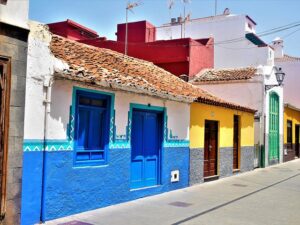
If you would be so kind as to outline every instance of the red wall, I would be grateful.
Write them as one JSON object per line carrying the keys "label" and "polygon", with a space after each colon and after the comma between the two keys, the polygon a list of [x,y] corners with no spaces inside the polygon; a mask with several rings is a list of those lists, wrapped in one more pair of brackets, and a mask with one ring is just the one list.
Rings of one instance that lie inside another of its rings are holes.
{"label": "red wall", "polygon": [[[214,55],[213,39],[206,39],[194,40],[190,38],[156,41],[156,30],[153,25],[146,21],[140,21],[138,22],[128,23],[128,55],[149,61],[178,76],[185,74],[191,78],[203,69],[206,68],[213,68],[214,65],[213,60]],[[98,47],[110,49],[124,54],[125,24],[118,24],[117,41],[106,40],[105,38],[100,38],[96,32],[68,19],[67,21],[49,24],[50,31],[61,36],[84,43]]]}
{"label": "red wall", "polygon": [[69,36],[67,35],[68,27],[67,23],[64,21],[65,22],[61,22],[50,24],[48,24],[49,29],[52,33],[65,37]]}
{"label": "red wall", "polygon": [[214,40],[211,38],[207,39],[193,40],[190,41],[190,59],[189,76],[190,78],[194,76],[202,70],[202,69],[207,68],[213,68],[214,66]]}
{"label": "red wall", "polygon": [[[146,43],[128,43],[128,55],[145,60],[150,61],[157,65],[178,76],[185,74],[191,77],[198,73],[204,68],[213,68],[213,48],[212,39],[205,39],[200,41],[196,41],[189,38],[184,39],[179,39],[163,41],[158,41]],[[116,41],[87,40],[86,40],[81,41],[81,42],[98,47],[110,49],[119,52],[124,53],[124,43]]]}
{"label": "red wall", "polygon": [[[128,42],[139,42],[143,43],[148,42],[152,42],[156,40],[156,28],[150,23],[146,21],[137,21],[139,22],[134,22],[128,23],[128,33],[127,38],[128,36]],[[117,37],[117,41],[124,42],[125,42],[126,24],[118,24],[117,27],[117,31],[116,33]]]}
{"label": "red wall", "polygon": [[94,31],[75,22],[71,20],[68,20],[64,21],[55,23],[49,24],[48,23],[49,29],[51,32],[67,38],[69,39],[79,41],[77,40],[93,39],[99,37],[99,35]]}

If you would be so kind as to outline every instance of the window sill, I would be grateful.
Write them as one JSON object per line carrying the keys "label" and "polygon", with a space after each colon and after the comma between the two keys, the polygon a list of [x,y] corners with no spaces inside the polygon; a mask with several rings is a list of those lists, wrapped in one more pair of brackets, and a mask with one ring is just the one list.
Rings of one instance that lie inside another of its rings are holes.
{"label": "window sill", "polygon": [[237,173],[240,172],[240,169],[235,169],[234,168],[233,173]]}
{"label": "window sill", "polygon": [[108,165],[108,163],[107,162],[103,160],[99,161],[98,160],[96,161],[86,161],[78,162],[74,162],[73,168],[90,168],[107,167]]}

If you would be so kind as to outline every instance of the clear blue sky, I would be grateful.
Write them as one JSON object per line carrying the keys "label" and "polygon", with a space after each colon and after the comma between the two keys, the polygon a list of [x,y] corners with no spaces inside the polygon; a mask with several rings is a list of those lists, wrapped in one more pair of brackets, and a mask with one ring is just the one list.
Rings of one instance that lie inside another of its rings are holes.
{"label": "clear blue sky", "polygon": [[[97,31],[100,35],[105,36],[111,39],[115,39],[116,25],[125,22],[125,7],[128,0],[30,0],[30,19],[39,21],[44,23],[48,23],[71,19],[79,23]],[[257,33],[294,22],[300,21],[300,0],[218,0],[218,13],[222,13],[226,7],[230,9],[231,13],[236,14],[247,14],[257,22]],[[143,4],[134,9],[134,14],[129,12],[129,21],[147,20],[157,26],[170,21],[170,13],[167,6],[169,0],[141,0]],[[285,40],[285,53],[300,57],[300,26],[292,29],[262,38],[267,42],[272,41],[276,36],[287,37]],[[192,18],[196,18],[214,15],[214,0],[192,0],[187,8],[187,12],[191,12]],[[183,5],[181,0],[175,0],[175,4],[171,13],[171,17],[176,17],[183,13]]]}

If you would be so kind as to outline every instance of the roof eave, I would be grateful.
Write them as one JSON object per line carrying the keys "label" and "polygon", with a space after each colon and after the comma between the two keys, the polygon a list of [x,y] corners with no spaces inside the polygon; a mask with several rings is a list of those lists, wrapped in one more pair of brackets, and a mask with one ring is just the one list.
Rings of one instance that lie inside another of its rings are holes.
{"label": "roof eave", "polygon": [[53,76],[57,79],[62,78],[67,80],[79,82],[86,85],[92,85],[97,87],[106,88],[113,90],[117,90],[129,92],[133,93],[149,95],[149,96],[156,97],[163,99],[180,102],[187,103],[191,103],[195,101],[195,98],[191,97],[188,97],[180,95],[174,95],[167,93],[163,93],[158,91],[152,92],[149,90],[143,89],[139,89],[136,87],[133,88],[129,86],[125,85],[120,85],[120,84],[103,81],[102,82],[95,80],[89,79],[91,80],[85,79],[83,79],[73,75],[70,73],[59,72],[55,72]]}

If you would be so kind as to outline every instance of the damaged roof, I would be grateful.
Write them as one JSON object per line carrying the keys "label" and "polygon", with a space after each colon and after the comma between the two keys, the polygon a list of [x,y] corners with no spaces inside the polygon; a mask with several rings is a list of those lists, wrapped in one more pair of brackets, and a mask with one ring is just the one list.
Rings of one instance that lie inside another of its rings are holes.
{"label": "damaged roof", "polygon": [[55,69],[55,76],[61,78],[83,82],[85,83],[113,89],[134,92],[182,102],[199,102],[207,104],[216,105],[224,107],[253,113],[255,110],[222,100],[195,86],[182,80],[174,75],[155,65],[153,63],[127,56],[123,54],[107,49],[99,48],[76,42],[57,35],[52,35],[52,39],[50,44],[50,48],[53,55],[68,65],[63,69]]}
{"label": "damaged roof", "polygon": [[233,81],[248,80],[252,78],[257,75],[257,68],[251,67],[247,67],[243,68],[239,68],[219,69],[204,69],[197,74],[190,82],[194,84],[205,82],[209,82],[226,81]]}

